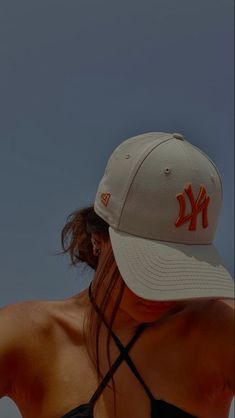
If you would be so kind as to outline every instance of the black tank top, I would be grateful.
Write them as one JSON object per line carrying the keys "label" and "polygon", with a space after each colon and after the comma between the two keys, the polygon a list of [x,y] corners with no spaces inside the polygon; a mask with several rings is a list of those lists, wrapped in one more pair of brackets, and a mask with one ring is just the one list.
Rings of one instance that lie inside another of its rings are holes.
{"label": "black tank top", "polygon": [[62,418],[94,418],[93,411],[95,402],[99,397],[112,376],[123,360],[125,360],[130,368],[145,390],[151,402],[151,416],[148,418],[198,418],[163,400],[155,399],[139,373],[128,354],[129,351],[137,339],[145,328],[147,324],[144,323],[139,326],[136,332],[127,345],[123,346],[121,342],[110,327],[96,304],[91,292],[91,283],[89,289],[89,298],[95,309],[102,319],[107,328],[110,329],[111,334],[116,344],[120,351],[120,355],[113,364],[111,368],[107,373],[88,403],[82,404],[65,414]]}

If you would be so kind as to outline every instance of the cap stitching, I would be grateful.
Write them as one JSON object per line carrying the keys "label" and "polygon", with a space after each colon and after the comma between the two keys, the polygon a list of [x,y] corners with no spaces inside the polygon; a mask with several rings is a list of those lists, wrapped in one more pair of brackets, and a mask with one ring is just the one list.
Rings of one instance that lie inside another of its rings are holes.
{"label": "cap stitching", "polygon": [[128,195],[131,187],[133,183],[135,178],[139,171],[143,163],[150,153],[156,148],[162,144],[172,139],[172,136],[169,137],[169,133],[166,138],[167,139],[164,139],[159,143],[151,148],[147,153],[141,162],[134,175],[130,183],[127,191],[126,194],[122,207],[120,212],[119,221],[117,227],[118,230],[121,221],[122,215],[127,198]]}
{"label": "cap stitching", "polygon": [[201,153],[201,154],[209,160],[213,166],[218,175],[219,181],[220,181],[221,195],[221,203],[223,200],[223,188],[221,175],[217,167],[210,157],[203,151],[199,148],[196,146],[192,144],[191,145],[191,146]]}

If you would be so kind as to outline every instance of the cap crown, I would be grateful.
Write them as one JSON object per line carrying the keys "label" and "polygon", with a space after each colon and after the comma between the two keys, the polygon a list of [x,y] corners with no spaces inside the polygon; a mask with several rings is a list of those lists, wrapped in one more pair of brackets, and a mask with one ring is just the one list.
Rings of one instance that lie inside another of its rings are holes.
{"label": "cap crown", "polygon": [[158,132],[152,132],[130,138],[121,143],[113,152],[108,161],[104,175],[100,182],[97,192],[94,207],[96,213],[104,219],[114,229],[144,238],[189,244],[208,244],[212,242],[216,228],[222,200],[222,189],[220,177],[217,168],[207,155],[184,139],[182,135]]}

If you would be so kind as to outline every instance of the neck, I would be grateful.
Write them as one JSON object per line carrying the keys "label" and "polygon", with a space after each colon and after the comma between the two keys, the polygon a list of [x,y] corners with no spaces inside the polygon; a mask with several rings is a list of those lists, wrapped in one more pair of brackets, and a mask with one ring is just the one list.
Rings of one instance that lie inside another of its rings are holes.
{"label": "neck", "polygon": [[[133,332],[135,332],[139,326],[140,326],[141,322],[137,321],[133,318],[119,305],[117,312],[116,312],[112,327],[113,330],[123,330]],[[98,300],[94,298],[92,288],[92,284],[89,285],[88,291],[88,295],[90,302],[93,306],[93,307],[106,323],[108,326],[111,322],[115,305],[115,299],[112,294],[110,296],[104,312],[101,311],[100,305]]]}

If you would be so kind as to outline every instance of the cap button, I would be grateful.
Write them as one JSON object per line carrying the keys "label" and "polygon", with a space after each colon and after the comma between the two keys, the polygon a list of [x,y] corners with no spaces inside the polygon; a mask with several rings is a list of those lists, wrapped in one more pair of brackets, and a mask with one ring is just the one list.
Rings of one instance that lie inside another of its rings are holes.
{"label": "cap button", "polygon": [[182,134],[178,133],[173,133],[172,136],[177,139],[184,140],[184,136]]}

